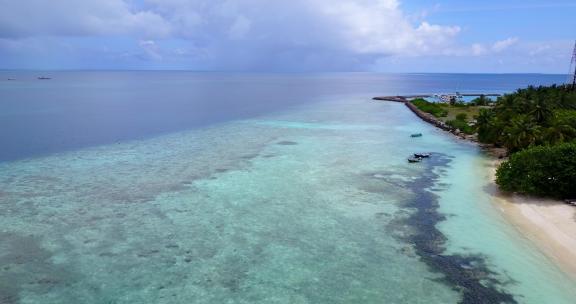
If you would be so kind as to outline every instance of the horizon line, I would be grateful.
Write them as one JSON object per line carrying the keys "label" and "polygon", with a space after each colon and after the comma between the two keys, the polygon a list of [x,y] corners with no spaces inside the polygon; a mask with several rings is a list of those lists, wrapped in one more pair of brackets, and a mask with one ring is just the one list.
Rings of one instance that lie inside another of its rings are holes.
{"label": "horizon line", "polygon": [[382,71],[266,71],[234,70],[204,70],[182,69],[84,69],[80,68],[76,69],[41,69],[43,68],[8,69],[0,68],[0,72],[36,72],[104,72],[184,72],[207,73],[235,73],[258,74],[477,74],[510,75],[516,74],[519,75],[526,75],[530,74],[539,75],[560,75],[564,76],[571,75],[567,73],[529,72],[464,72],[460,71],[448,72],[433,72],[411,71],[402,72],[398,71],[394,72]]}

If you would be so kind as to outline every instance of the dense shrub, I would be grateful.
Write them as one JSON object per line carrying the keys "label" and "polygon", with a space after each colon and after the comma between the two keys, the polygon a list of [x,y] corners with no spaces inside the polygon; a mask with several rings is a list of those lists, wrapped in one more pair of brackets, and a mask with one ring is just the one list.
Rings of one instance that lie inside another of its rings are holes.
{"label": "dense shrub", "polygon": [[512,154],[508,161],[504,162],[497,170],[497,177],[496,181],[502,190],[544,196],[559,198],[576,198],[576,143],[572,142],[551,146],[539,146],[531,148]]}
{"label": "dense shrub", "polygon": [[459,129],[460,131],[465,133],[468,134],[474,134],[476,131],[474,127],[468,125],[468,122],[464,120],[460,119],[457,119],[453,120],[449,120],[445,123],[455,129]]}
{"label": "dense shrub", "polygon": [[415,99],[410,102],[415,105],[418,109],[424,112],[429,113],[435,116],[436,117],[445,117],[448,115],[448,111],[444,108],[444,105],[436,103],[429,102],[423,99],[419,98],[420,99]]}
{"label": "dense shrub", "polygon": [[466,121],[467,117],[467,114],[465,113],[459,113],[461,114],[457,114],[455,118],[457,119],[455,120],[459,120]]}

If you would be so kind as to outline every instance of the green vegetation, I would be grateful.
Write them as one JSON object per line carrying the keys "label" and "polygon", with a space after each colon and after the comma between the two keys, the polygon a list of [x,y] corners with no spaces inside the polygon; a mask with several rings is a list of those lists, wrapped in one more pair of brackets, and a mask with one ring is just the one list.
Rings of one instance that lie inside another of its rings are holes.
{"label": "green vegetation", "polygon": [[445,108],[443,104],[429,102],[423,99],[419,98],[420,99],[415,99],[410,102],[415,105],[418,109],[424,112],[429,113],[433,115],[438,118],[442,117],[446,117],[448,115],[448,111]]}
{"label": "green vegetation", "polygon": [[456,120],[459,120],[466,121],[468,116],[466,113],[460,113],[456,115]]}
{"label": "green vegetation", "polygon": [[485,109],[480,112],[477,118],[478,132],[479,141],[506,147],[510,152],[514,152],[538,145],[552,145],[570,141],[576,138],[576,93],[563,86],[552,86],[550,87],[529,87],[500,98],[492,109]]}
{"label": "green vegetation", "polygon": [[452,127],[452,128],[460,130],[460,131],[470,135],[476,133],[476,127],[468,121],[468,114],[464,112],[461,112],[455,115],[455,119],[451,119],[446,121],[446,124]]}
{"label": "green vegetation", "polygon": [[451,104],[429,102],[423,99],[416,99],[411,101],[417,108],[424,112],[430,113],[440,120],[444,122],[451,127],[467,134],[476,134],[476,129],[474,121],[469,118],[476,117],[482,107],[475,106],[472,104],[467,104],[463,102],[458,102]]}
{"label": "green vegetation", "polygon": [[497,170],[497,183],[504,191],[514,191],[529,194],[554,197],[559,198],[572,198],[576,197],[576,188],[574,184],[576,180],[576,143],[564,143],[553,146],[540,146],[531,148],[512,154],[509,160],[503,163]]}
{"label": "green vegetation", "polygon": [[576,188],[573,184],[576,178],[576,92],[564,86],[552,86],[548,87],[530,87],[502,97],[498,100],[493,108],[481,110],[477,116],[478,136],[479,141],[505,147],[511,154],[510,159],[502,164],[497,172],[497,183],[504,191],[515,191],[528,194],[556,197],[574,197],[576,193]]}
{"label": "green vegetation", "polygon": [[[446,123],[448,125],[455,129],[457,129],[467,134],[472,134],[476,133],[476,129],[474,126],[470,126],[466,120],[466,118],[460,119],[457,116],[456,119],[447,120]],[[467,114],[461,113],[465,115]]]}
{"label": "green vegetation", "polygon": [[576,198],[576,139],[576,92],[569,87],[553,85],[549,87],[529,87],[501,97],[495,102],[483,95],[467,103],[458,102],[451,104],[429,102],[423,99],[416,99],[411,102],[420,110],[431,114],[451,127],[467,134],[477,133],[480,142],[506,148],[511,155],[510,159],[502,164],[497,172],[497,184],[504,190],[560,198]]}
{"label": "green vegetation", "polygon": [[489,98],[484,95],[480,95],[480,96],[474,99],[469,103],[470,105],[481,106],[487,106],[493,103],[493,101]]}

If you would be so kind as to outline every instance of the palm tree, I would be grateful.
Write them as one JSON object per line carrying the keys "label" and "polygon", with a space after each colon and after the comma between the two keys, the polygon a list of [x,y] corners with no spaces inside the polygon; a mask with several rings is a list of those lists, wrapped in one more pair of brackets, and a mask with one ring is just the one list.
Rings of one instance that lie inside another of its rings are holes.
{"label": "palm tree", "polygon": [[493,111],[488,109],[480,109],[479,114],[476,119],[479,126],[485,126],[493,119],[494,115]]}
{"label": "palm tree", "polygon": [[549,127],[545,129],[544,135],[544,139],[546,143],[551,145],[554,144],[562,143],[572,138],[576,137],[576,129],[572,126],[566,121],[558,117],[554,117],[551,121]]}
{"label": "palm tree", "polygon": [[542,123],[546,122],[553,116],[553,112],[551,108],[551,102],[549,99],[545,99],[541,97],[538,97],[530,102],[530,109],[529,113],[538,123]]}
{"label": "palm tree", "polygon": [[527,115],[519,115],[511,120],[510,124],[506,128],[505,126],[503,137],[504,145],[512,152],[513,152],[532,146],[541,140],[541,127],[537,124]]}
{"label": "palm tree", "polygon": [[485,109],[480,109],[479,114],[476,118],[478,129],[478,138],[481,142],[488,143],[494,143],[497,138],[493,135],[497,133],[497,127],[495,123],[495,116],[493,110]]}
{"label": "palm tree", "polygon": [[559,108],[566,109],[576,109],[576,94],[571,92],[569,92],[562,90],[559,98],[558,99],[558,104]]}

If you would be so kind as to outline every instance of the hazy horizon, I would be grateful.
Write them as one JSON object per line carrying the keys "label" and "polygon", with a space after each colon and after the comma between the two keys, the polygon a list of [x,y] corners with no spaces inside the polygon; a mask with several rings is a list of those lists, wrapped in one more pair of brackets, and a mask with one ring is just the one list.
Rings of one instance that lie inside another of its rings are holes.
{"label": "hazy horizon", "polygon": [[0,69],[0,71],[8,72],[12,71],[19,72],[100,72],[176,72],[203,73],[218,73],[241,74],[318,74],[402,74],[426,74],[435,75],[448,74],[455,75],[459,74],[482,75],[540,75],[563,76],[567,76],[571,74],[567,73],[557,73],[535,72],[431,72],[409,71],[398,72],[378,71],[261,71],[239,70],[199,70],[177,69],[80,69],[32,69],[34,68],[4,69]]}

